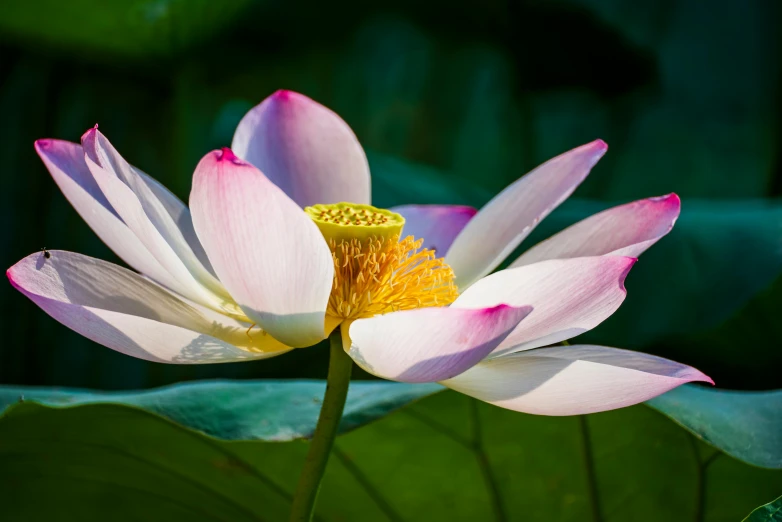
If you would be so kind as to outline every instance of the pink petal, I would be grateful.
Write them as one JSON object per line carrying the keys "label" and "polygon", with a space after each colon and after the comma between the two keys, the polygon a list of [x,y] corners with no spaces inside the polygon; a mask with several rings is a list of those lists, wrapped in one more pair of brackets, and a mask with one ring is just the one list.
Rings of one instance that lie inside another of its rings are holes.
{"label": "pink petal", "polygon": [[406,220],[403,232],[403,236],[411,235],[417,239],[424,239],[423,247],[438,252],[439,257],[445,256],[454,240],[470,219],[476,214],[477,210],[469,206],[447,205],[407,205],[392,208],[391,210],[402,215]]}
{"label": "pink petal", "polygon": [[445,307],[441,308],[424,308],[397,312],[366,319],[358,319],[350,325],[349,334],[352,341],[348,354],[365,370],[379,377],[404,382],[434,382],[458,375],[480,361],[494,349],[531,310],[528,306],[516,307],[498,305],[487,309],[469,310]]}
{"label": "pink petal", "polygon": [[452,306],[462,308],[483,308],[505,302],[511,306],[530,305],[535,309],[502,343],[491,356],[539,347],[569,339],[593,328],[614,313],[626,296],[624,281],[630,269],[636,262],[635,258],[612,256],[602,256],[561,260],[551,260],[517,268],[500,271],[482,279],[457,298]]}
{"label": "pink petal", "polygon": [[71,252],[49,251],[48,259],[43,253],[35,253],[23,259],[6,272],[11,284],[59,322],[96,342],[131,356],[153,361],[182,364],[227,362],[270,357],[291,349],[256,329],[248,332],[249,324],[243,323],[208,309],[189,304],[134,272],[110,263]]}
{"label": "pink petal", "polygon": [[696,381],[714,383],[711,379],[696,369],[673,361],[642,353],[599,346],[576,345],[544,348],[512,354],[484,361],[459,376],[441,383],[457,391],[501,407],[526,413],[561,416],[593,413],[625,407],[648,400],[685,383]]}
{"label": "pink petal", "polygon": [[202,159],[195,171],[190,201],[195,229],[220,279],[247,315],[277,339],[291,346],[300,347],[312,345],[324,338],[325,311],[333,282],[333,261],[325,240],[317,227],[298,205],[253,166],[239,159],[228,149],[210,152]]}
{"label": "pink petal", "polygon": [[55,181],[65,196],[79,214],[105,244],[130,266],[162,284],[171,287],[177,283],[172,277],[149,252],[118,215],[101,191],[85,163],[83,149],[78,144],[57,140],[42,139],[35,142],[36,150]]}
{"label": "pink petal", "polygon": [[[230,301],[230,297],[220,283],[196,255],[169,210],[176,198],[170,192],[164,203],[156,196],[165,190],[160,184],[151,185],[147,183],[148,176],[142,174],[124,160],[105,137],[94,127],[87,131],[82,138],[82,144],[85,154],[85,161],[99,187],[117,213],[146,248],[176,281],[171,288],[189,299],[219,310],[224,302]],[[189,212],[180,201],[181,207],[173,209],[174,215],[186,223],[184,229],[192,229]]]}
{"label": "pink petal", "polygon": [[670,232],[680,213],[680,199],[675,193],[665,196],[646,199],[611,208],[583,220],[531,248],[512,263],[511,267],[527,265],[545,260],[604,255],[617,255],[637,257],[660,239]]}
{"label": "pink petal", "polygon": [[484,206],[455,239],[445,259],[455,272],[459,288],[464,289],[494,269],[511,253],[542,219],[567,198],[586,177],[592,168],[607,150],[607,145],[600,139],[558,156],[541,165],[509,186]]}
{"label": "pink petal", "polygon": [[320,203],[325,204],[343,202],[370,203],[370,180],[368,163],[364,151],[349,126],[335,113],[305,96],[294,92],[281,90],[276,92],[250,111],[240,122],[235,132],[232,147],[236,155],[254,165],[298,204],[303,207]]}

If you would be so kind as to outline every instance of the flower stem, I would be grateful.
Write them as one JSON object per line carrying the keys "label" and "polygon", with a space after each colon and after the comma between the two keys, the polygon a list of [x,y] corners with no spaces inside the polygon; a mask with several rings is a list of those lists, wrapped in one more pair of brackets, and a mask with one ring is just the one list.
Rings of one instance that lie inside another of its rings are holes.
{"label": "flower stem", "polygon": [[336,328],[330,336],[330,359],[326,389],[319,418],[299,480],[291,508],[290,522],[311,522],[319,489],[333,445],[346,400],[352,367],[352,361],[343,348],[340,330]]}

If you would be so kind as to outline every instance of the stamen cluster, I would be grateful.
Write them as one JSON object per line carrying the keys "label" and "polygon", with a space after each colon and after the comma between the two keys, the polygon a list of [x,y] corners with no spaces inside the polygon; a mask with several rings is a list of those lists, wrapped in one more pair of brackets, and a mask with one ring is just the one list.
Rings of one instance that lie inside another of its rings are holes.
{"label": "stamen cluster", "polygon": [[431,250],[421,248],[424,239],[415,240],[411,235],[399,241],[399,235],[388,237],[373,237],[366,239],[328,240],[335,266],[335,274],[332,292],[329,300],[327,314],[344,319],[353,319],[402,310],[447,305],[453,302],[458,295],[452,269]]}

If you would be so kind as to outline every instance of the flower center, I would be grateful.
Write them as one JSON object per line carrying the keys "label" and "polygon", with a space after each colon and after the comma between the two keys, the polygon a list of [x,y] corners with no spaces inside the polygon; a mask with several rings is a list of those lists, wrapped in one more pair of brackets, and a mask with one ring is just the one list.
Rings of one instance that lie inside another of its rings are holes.
{"label": "flower center", "polygon": [[352,320],[400,310],[447,305],[454,301],[458,295],[452,269],[432,251],[422,248],[423,240],[408,236],[400,240],[404,223],[403,216],[390,211],[360,204],[339,203],[328,205],[316,205],[304,209],[321,230],[330,248],[334,262],[335,274],[327,311],[330,316],[344,320]]}

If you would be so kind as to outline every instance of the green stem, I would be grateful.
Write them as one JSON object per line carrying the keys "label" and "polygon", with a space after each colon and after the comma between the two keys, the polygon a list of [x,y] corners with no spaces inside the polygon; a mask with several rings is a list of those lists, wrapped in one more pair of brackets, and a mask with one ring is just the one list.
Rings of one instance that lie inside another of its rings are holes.
{"label": "green stem", "polygon": [[336,328],[330,337],[330,360],[325,394],[319,418],[299,480],[291,508],[290,522],[311,522],[319,489],[334,442],[346,399],[352,367],[352,360],[343,349],[340,330]]}

